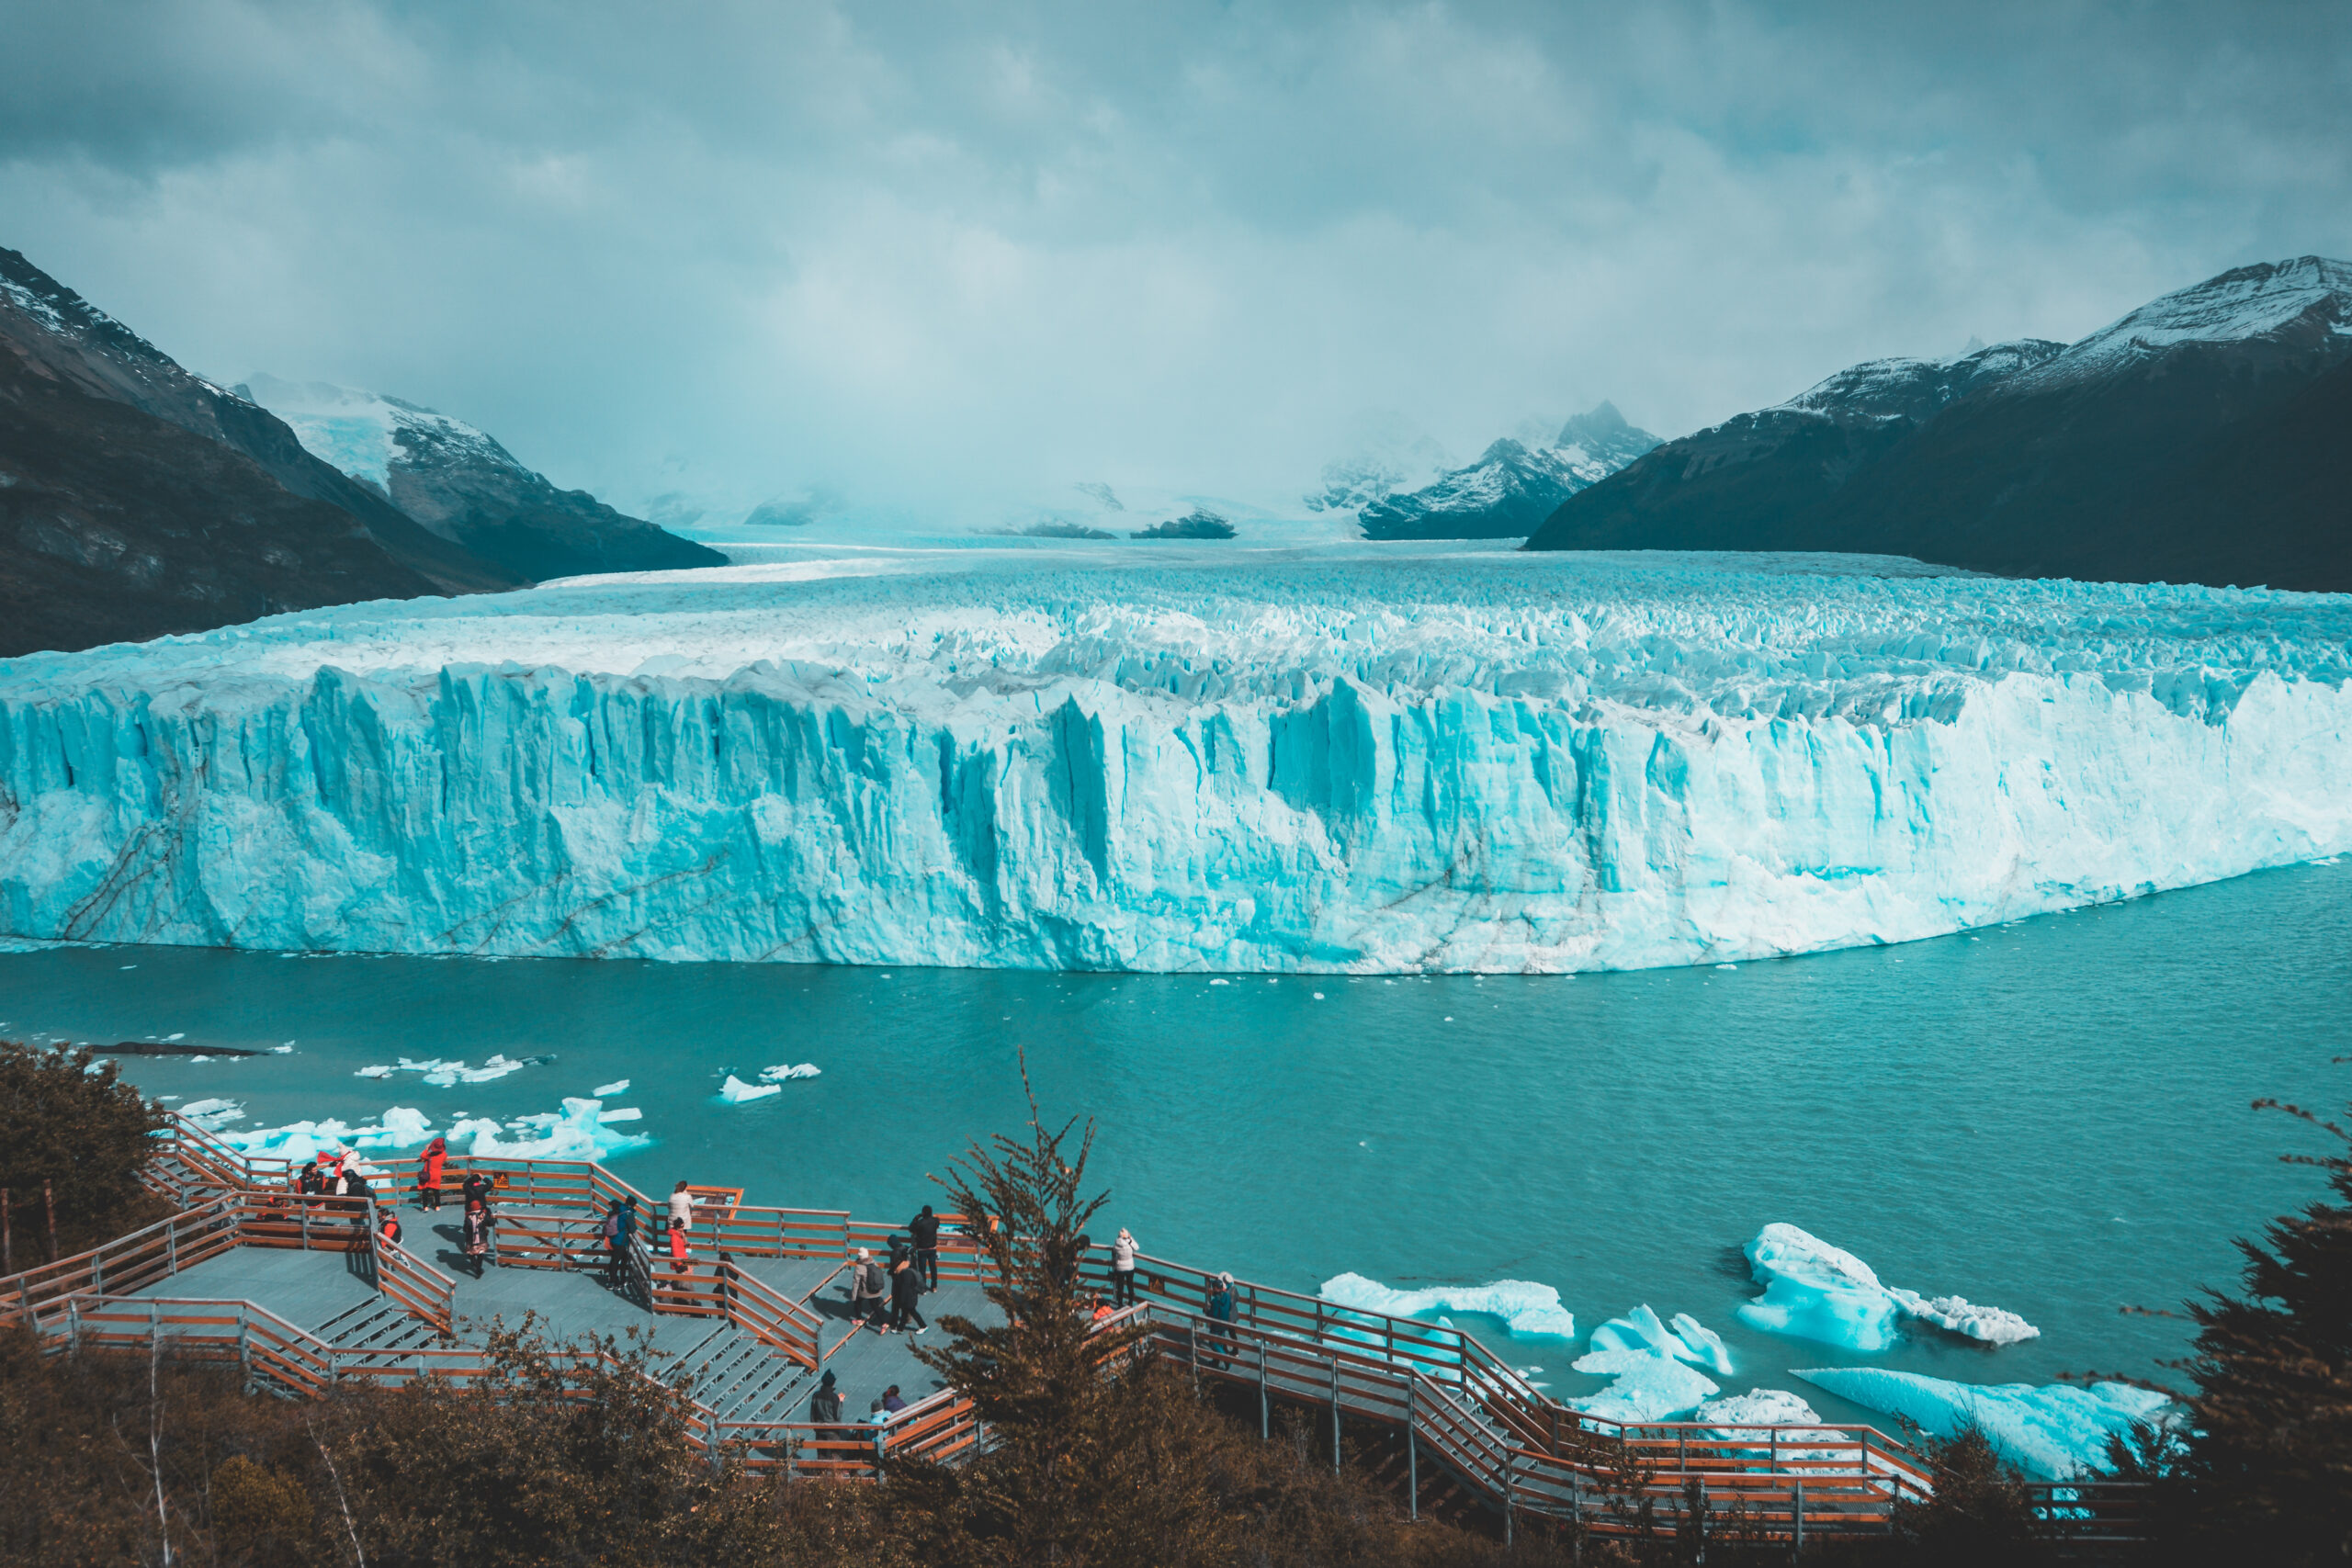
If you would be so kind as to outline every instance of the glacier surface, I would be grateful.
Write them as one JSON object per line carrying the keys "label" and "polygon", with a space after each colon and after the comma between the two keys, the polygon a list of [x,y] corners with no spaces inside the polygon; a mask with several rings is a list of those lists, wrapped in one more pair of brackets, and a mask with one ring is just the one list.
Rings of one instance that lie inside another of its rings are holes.
{"label": "glacier surface", "polygon": [[1854,558],[1526,555],[1462,547],[1164,545],[1144,567],[1096,547],[997,544],[966,548],[826,549],[763,565],[557,583],[514,595],[336,606],[196,636],[0,661],[0,939],[177,943],[289,950],[1288,972],[1566,971],[1715,962],[1918,938],[2352,850],[2351,600],[2258,591],[1985,580]]}

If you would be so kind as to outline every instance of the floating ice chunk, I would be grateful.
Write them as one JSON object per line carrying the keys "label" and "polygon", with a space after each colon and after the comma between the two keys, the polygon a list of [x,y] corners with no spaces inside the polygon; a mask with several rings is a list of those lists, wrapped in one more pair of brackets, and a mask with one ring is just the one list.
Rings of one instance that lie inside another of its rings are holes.
{"label": "floating ice chunk", "polygon": [[619,1122],[642,1120],[643,1114],[642,1110],[636,1108],[622,1108],[600,1112],[598,1120],[603,1123],[611,1123]]}
{"label": "floating ice chunk", "polygon": [[1907,1314],[1933,1323],[1951,1332],[1995,1345],[2007,1345],[2039,1337],[2041,1331],[2016,1314],[1998,1308],[1975,1305],[1958,1296],[1922,1298],[1917,1292],[1889,1286],[1889,1292]]}
{"label": "floating ice chunk", "polygon": [[498,1122],[484,1118],[458,1121],[448,1135],[450,1146],[477,1156],[529,1158],[601,1159],[652,1145],[651,1137],[619,1132],[602,1121],[602,1105],[599,1100],[566,1097],[560,1112],[537,1114],[516,1119],[517,1123],[539,1133],[537,1137],[509,1137]]}
{"label": "floating ice chunk", "polygon": [[[1679,1359],[1686,1348],[1670,1333],[1647,1304],[1637,1307],[1624,1316],[1606,1321],[1593,1331],[1589,1342],[1593,1353],[1622,1350]],[[1577,1370],[1589,1371],[1599,1370],[1584,1366],[1579,1360]]]}
{"label": "floating ice chunk", "polygon": [[282,1055],[293,1053],[295,1046],[289,1043],[271,1049],[271,1054]]}
{"label": "floating ice chunk", "polygon": [[208,1098],[184,1105],[179,1112],[204,1131],[217,1132],[229,1123],[244,1118],[246,1111],[242,1104],[224,1098]]}
{"label": "floating ice chunk", "polygon": [[1351,1272],[1326,1280],[1318,1292],[1325,1301],[1364,1312],[1417,1318],[1448,1311],[1483,1314],[1500,1319],[1512,1337],[1575,1337],[1574,1317],[1564,1306],[1556,1288],[1533,1282],[1506,1280],[1476,1286],[1443,1286],[1414,1291],[1396,1291]]}
{"label": "floating ice chunk", "polygon": [[1612,1385],[1596,1394],[1566,1400],[1567,1406],[1602,1419],[1630,1424],[1663,1421],[1689,1409],[1719,1392],[1718,1385],[1699,1371],[1673,1358],[1645,1350],[1605,1350],[1581,1358],[1575,1365],[1582,1371],[1598,1357],[1623,1359]]}
{"label": "floating ice chunk", "polygon": [[278,1127],[216,1132],[220,1140],[248,1156],[305,1161],[321,1150],[348,1147],[356,1150],[404,1148],[423,1144],[432,1136],[431,1120],[417,1109],[394,1106],[386,1110],[377,1122],[355,1126],[335,1119],[300,1121]]}
{"label": "floating ice chunk", "polygon": [[1786,1390],[1755,1388],[1745,1393],[1709,1400],[1692,1411],[1691,1420],[1727,1427],[1761,1426],[1816,1426],[1822,1419],[1804,1399]]}
{"label": "floating ice chunk", "polygon": [[1792,1224],[1768,1224],[1745,1248],[1757,1278],[1766,1285],[1765,1294],[1737,1308],[1735,1314],[1753,1328],[1815,1340],[1865,1353],[1882,1350],[1894,1344],[1901,1317],[1911,1316],[1985,1343],[2004,1345],[2036,1337],[2040,1331],[2011,1312],[1974,1305],[1957,1296],[1927,1298],[1915,1292],[1883,1285],[1871,1268],[1850,1253],[1824,1242]]}
{"label": "floating ice chunk", "polygon": [[2135,1424],[2160,1422],[2172,1403],[2161,1394],[2111,1382],[2091,1385],[1968,1384],[1881,1368],[1798,1370],[1791,1374],[1864,1407],[1905,1417],[1935,1436],[1951,1437],[1973,1421],[2029,1475],[2059,1482],[2106,1470],[2109,1437],[2128,1434]]}
{"label": "floating ice chunk", "polygon": [[820,1075],[821,1070],[813,1064],[804,1063],[795,1066],[771,1066],[761,1070],[758,1076],[764,1083],[778,1084],[784,1081],[814,1077]]}
{"label": "floating ice chunk", "polygon": [[388,1065],[374,1065],[357,1069],[354,1076],[368,1078],[383,1079],[391,1077],[400,1069]]}
{"label": "floating ice chunk", "polygon": [[595,1096],[599,1098],[628,1092],[632,1081],[627,1077],[608,1084],[596,1087],[592,1092]]}
{"label": "floating ice chunk", "polygon": [[754,1085],[747,1084],[731,1073],[727,1077],[718,1096],[728,1103],[741,1103],[781,1093],[781,1084]]}
{"label": "floating ice chunk", "polygon": [[175,1032],[165,1037],[168,1042],[175,1043],[186,1040],[186,1032]]}
{"label": "floating ice chunk", "polygon": [[1705,1327],[1689,1314],[1678,1314],[1672,1320],[1672,1327],[1675,1335],[1684,1348],[1679,1354],[1684,1359],[1723,1375],[1731,1375],[1733,1368],[1727,1347],[1718,1334]]}

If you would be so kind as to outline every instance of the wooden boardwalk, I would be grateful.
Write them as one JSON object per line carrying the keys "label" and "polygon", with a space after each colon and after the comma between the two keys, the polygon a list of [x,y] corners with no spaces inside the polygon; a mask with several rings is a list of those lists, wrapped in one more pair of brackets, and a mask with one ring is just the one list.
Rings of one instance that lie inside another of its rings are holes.
{"label": "wooden boardwalk", "polygon": [[[181,1353],[239,1360],[254,1384],[291,1394],[319,1394],[343,1380],[480,1379],[491,1326],[535,1322],[549,1343],[635,1337],[654,1352],[655,1374],[692,1393],[694,1440],[787,1475],[872,1479],[899,1456],[953,1462],[986,1440],[970,1401],[914,1358],[916,1344],[943,1342],[942,1314],[1001,1322],[984,1289],[994,1263],[960,1233],[942,1233],[939,1290],[922,1300],[930,1335],[883,1334],[851,1318],[845,1270],[859,1247],[883,1254],[894,1229],[839,1212],[752,1207],[724,1188],[697,1213],[688,1269],[675,1272],[641,1234],[613,1280],[594,1221],[617,1198],[661,1225],[660,1209],[601,1166],[577,1161],[452,1160],[451,1187],[469,1168],[494,1184],[500,1262],[477,1280],[458,1253],[454,1204],[430,1214],[414,1207],[414,1160],[371,1160],[396,1183],[406,1247],[377,1238],[375,1201],[294,1195],[283,1162],[249,1160],[177,1121],[146,1179],[184,1208],[170,1219],[74,1258],[0,1280],[0,1312],[13,1313],[60,1348],[171,1342]],[[1376,1438],[1381,1472],[1418,1512],[1424,1499],[1497,1518],[1505,1536],[1528,1529],[1625,1534],[1649,1511],[1673,1529],[1694,1488],[1719,1526],[1790,1545],[1884,1534],[1899,1504],[1930,1495],[1933,1481],[1917,1455],[1871,1427],[1815,1424],[1803,1427],[1622,1425],[1570,1411],[1458,1328],[1355,1310],[1243,1280],[1232,1320],[1205,1316],[1205,1272],[1144,1257],[1135,1275],[1140,1302],[1111,1321],[1141,1331],[1143,1351],[1187,1365],[1196,1379],[1254,1393],[1263,1425],[1276,1401],[1328,1413],[1335,1465],[1345,1427]],[[2127,1483],[2089,1480],[2037,1487],[2044,1517],[2081,1551],[2136,1539],[2143,1493]],[[808,1399],[829,1370],[844,1395],[843,1424],[821,1428],[808,1422]],[[909,1409],[868,1423],[870,1403],[895,1383]],[[1089,1279],[1108,1287],[1106,1248],[1085,1263]]]}

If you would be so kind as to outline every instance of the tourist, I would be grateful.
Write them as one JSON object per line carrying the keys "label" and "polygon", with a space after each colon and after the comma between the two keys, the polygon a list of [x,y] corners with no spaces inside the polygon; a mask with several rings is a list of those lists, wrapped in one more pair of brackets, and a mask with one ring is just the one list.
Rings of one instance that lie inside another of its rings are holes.
{"label": "tourist", "polygon": [[1084,1264],[1090,1256],[1092,1245],[1090,1235],[1081,1232],[1076,1238],[1074,1249],[1066,1277],[1062,1282],[1065,1288],[1073,1292],[1077,1291]]}
{"label": "tourist", "polygon": [[607,1248],[606,1282],[616,1286],[625,1276],[627,1262],[631,1248],[636,1220],[633,1198],[614,1197],[611,1201],[601,1229]]}
{"label": "tourist", "polygon": [[[1205,1301],[1206,1314],[1213,1322],[1229,1325],[1235,1321],[1238,1304],[1233,1278],[1229,1272],[1221,1272],[1209,1282]],[[1238,1340],[1212,1330],[1210,1339],[1214,1359],[1227,1353],[1238,1351]]]}
{"label": "tourist", "polygon": [[442,1184],[447,1152],[445,1138],[436,1135],[427,1145],[422,1157],[419,1183],[420,1208],[428,1211],[437,1211],[440,1206]]}
{"label": "tourist", "polygon": [[1136,1251],[1136,1243],[1130,1231],[1123,1226],[1118,1233],[1112,1248],[1112,1272],[1114,1305],[1123,1307],[1136,1304],[1135,1273]]}
{"label": "tourist", "polygon": [[1114,1314],[1114,1308],[1104,1302],[1099,1292],[1089,1292],[1083,1308],[1087,1311],[1091,1326],[1099,1325]]}
{"label": "tourist", "polygon": [[878,1396],[871,1404],[867,1419],[872,1426],[875,1457],[877,1463],[885,1457],[888,1437],[887,1430],[890,1414],[885,1407],[884,1400]]}
{"label": "tourist", "polygon": [[380,1232],[383,1239],[396,1247],[401,1243],[402,1230],[395,1212],[387,1209],[383,1213]]}
{"label": "tourist", "polygon": [[892,1384],[886,1389],[880,1403],[885,1412],[890,1415],[895,1415],[906,1409],[908,1404],[901,1396],[899,1385]]}
{"label": "tourist", "polygon": [[910,1256],[901,1255],[894,1258],[889,1276],[893,1327],[904,1331],[910,1317],[917,1326],[914,1331],[919,1334],[927,1331],[928,1325],[918,1308],[922,1292],[921,1273]]}
{"label": "tourist", "polygon": [[887,1325],[880,1322],[888,1286],[884,1271],[879,1264],[876,1263],[869,1249],[860,1247],[853,1269],[851,1285],[852,1316],[854,1322],[864,1323],[871,1317],[881,1332],[888,1332]]}
{"label": "tourist", "polygon": [[[838,1423],[842,1418],[843,1400],[836,1385],[835,1372],[828,1369],[822,1375],[819,1388],[810,1397],[808,1407],[809,1420],[822,1427],[830,1423]],[[821,1439],[838,1439],[845,1435],[837,1429],[824,1429],[818,1434]]]}
{"label": "tourist", "polygon": [[930,1204],[924,1204],[919,1214],[910,1221],[909,1230],[913,1239],[916,1262],[923,1291],[935,1291],[938,1287],[938,1239],[940,1223]]}
{"label": "tourist", "polygon": [[299,1191],[305,1196],[324,1193],[326,1185],[326,1153],[320,1150],[313,1159],[302,1166],[298,1180]]}
{"label": "tourist", "polygon": [[460,1190],[465,1201],[470,1202],[478,1201],[487,1206],[490,1201],[492,1188],[488,1179],[478,1170],[469,1172]]}
{"label": "tourist", "polygon": [[681,1234],[690,1232],[694,1221],[695,1201],[687,1182],[681,1180],[675,1184],[668,1201],[669,1227],[673,1236],[673,1257],[683,1257],[683,1243],[677,1239]]}
{"label": "tourist", "polygon": [[478,1280],[483,1277],[483,1258],[488,1250],[490,1220],[487,1205],[481,1197],[470,1195],[467,1198],[461,1226],[461,1253],[471,1261],[474,1276]]}

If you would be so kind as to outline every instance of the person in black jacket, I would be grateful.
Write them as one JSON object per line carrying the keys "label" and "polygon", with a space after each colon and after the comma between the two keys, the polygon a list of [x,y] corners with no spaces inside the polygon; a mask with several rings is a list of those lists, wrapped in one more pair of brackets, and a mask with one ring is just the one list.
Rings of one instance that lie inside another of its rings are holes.
{"label": "person in black jacket", "polygon": [[893,1327],[904,1332],[910,1318],[916,1325],[914,1333],[927,1332],[928,1325],[918,1308],[922,1290],[920,1274],[911,1256],[899,1255],[893,1258],[889,1278]]}
{"label": "person in black jacket", "polygon": [[915,1262],[923,1291],[935,1291],[938,1287],[938,1262],[937,1245],[940,1224],[930,1204],[925,1204],[919,1214],[910,1221],[908,1228],[913,1240]]}
{"label": "person in black jacket", "polygon": [[[834,1372],[829,1370],[822,1374],[820,1386],[809,1399],[808,1415],[811,1422],[820,1424],[840,1422],[844,1402],[837,1387]],[[837,1428],[819,1431],[818,1437],[822,1439],[834,1440],[842,1438],[846,1434]]]}

